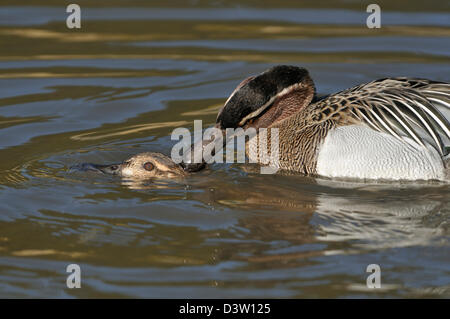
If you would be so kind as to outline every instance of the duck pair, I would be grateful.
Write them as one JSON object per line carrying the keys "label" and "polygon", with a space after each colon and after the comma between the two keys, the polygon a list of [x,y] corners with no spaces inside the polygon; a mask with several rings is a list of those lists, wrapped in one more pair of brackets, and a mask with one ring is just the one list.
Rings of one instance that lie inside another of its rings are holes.
{"label": "duck pair", "polygon": [[[321,98],[317,97],[314,84],[307,70],[301,67],[281,65],[269,69],[258,75],[247,78],[238,85],[218,113],[215,127],[225,132],[226,128],[256,128],[277,128],[279,133],[279,151],[276,159],[259,159],[265,163],[276,163],[278,169],[294,171],[309,175],[366,179],[417,180],[447,180],[450,162],[447,144],[450,139],[450,123],[436,106],[450,109],[450,83],[413,78],[384,78],[364,84]],[[158,153],[141,153],[120,164],[107,166],[87,164],[85,168],[128,177],[150,178],[155,176],[180,175],[201,169],[205,164],[185,163],[177,166],[168,158]]]}

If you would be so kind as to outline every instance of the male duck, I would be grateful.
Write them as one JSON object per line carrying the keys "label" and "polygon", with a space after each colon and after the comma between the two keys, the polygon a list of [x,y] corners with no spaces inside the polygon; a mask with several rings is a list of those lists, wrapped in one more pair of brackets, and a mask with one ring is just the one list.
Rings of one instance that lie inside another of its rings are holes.
{"label": "male duck", "polygon": [[[448,180],[448,150],[444,143],[450,139],[450,126],[448,121],[437,109],[436,104],[449,109],[450,91],[450,84],[446,83],[414,78],[385,78],[361,85],[321,98],[316,97],[314,84],[306,69],[293,66],[280,65],[269,69],[259,75],[250,77],[240,83],[219,111],[215,126],[223,130],[227,128],[279,128],[279,153],[278,168],[295,171],[310,175],[372,179],[411,180]],[[195,170],[195,164],[185,164],[187,170]]]}

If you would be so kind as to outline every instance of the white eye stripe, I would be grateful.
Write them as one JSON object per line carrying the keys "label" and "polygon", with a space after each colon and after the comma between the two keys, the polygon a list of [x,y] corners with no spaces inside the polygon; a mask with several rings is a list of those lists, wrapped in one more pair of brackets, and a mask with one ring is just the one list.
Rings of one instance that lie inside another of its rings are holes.
{"label": "white eye stripe", "polygon": [[267,102],[262,106],[255,111],[251,113],[246,116],[240,121],[238,125],[242,126],[249,120],[256,117],[260,114],[268,107],[278,98],[288,94],[294,90],[299,88],[302,87],[302,83],[296,83],[284,89],[274,96]]}
{"label": "white eye stripe", "polygon": [[240,87],[237,87],[228,98],[224,104],[225,105],[227,104],[236,93]]}

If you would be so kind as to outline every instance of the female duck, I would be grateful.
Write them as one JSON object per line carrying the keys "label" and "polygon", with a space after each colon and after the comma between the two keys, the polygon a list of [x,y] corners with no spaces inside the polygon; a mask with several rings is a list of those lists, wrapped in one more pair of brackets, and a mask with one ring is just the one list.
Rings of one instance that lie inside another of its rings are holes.
{"label": "female duck", "polygon": [[[416,180],[447,179],[448,151],[444,144],[450,137],[450,126],[448,120],[437,110],[436,105],[449,108],[450,84],[422,79],[408,78],[387,78],[360,85],[320,99],[316,97],[314,84],[306,69],[293,66],[280,65],[272,68],[257,76],[250,77],[241,82],[225,103],[217,117],[216,126],[224,131],[227,128],[279,128],[279,158],[270,160],[260,158],[261,162],[277,163],[278,168],[296,171],[311,175],[373,179]],[[185,164],[188,170],[195,170],[195,164]]]}
{"label": "female duck", "polygon": [[102,164],[82,163],[71,167],[71,170],[78,171],[92,171],[105,174],[116,175],[126,179],[138,180],[161,179],[171,179],[186,176],[186,173],[181,166],[175,163],[168,157],[160,153],[154,152],[143,152],[133,156],[120,163],[103,165]]}

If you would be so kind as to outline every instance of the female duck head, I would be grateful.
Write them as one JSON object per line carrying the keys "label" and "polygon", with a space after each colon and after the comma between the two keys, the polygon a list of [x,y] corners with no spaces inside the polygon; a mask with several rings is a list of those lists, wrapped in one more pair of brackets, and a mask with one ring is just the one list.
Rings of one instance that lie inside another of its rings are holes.
{"label": "female duck head", "polygon": [[250,126],[257,128],[262,127],[267,127],[276,122],[298,111],[310,103],[313,99],[315,95],[315,89],[314,84],[306,69],[294,66],[280,65],[269,69],[259,75],[248,78],[241,82],[227,100],[219,112],[216,121],[216,127],[221,129],[242,127],[244,128]]}
{"label": "female duck head", "polygon": [[145,152],[133,156],[121,163],[116,164],[104,165],[88,163],[83,163],[71,168],[83,171],[94,171],[113,175],[117,175],[125,178],[140,179],[163,178],[170,178],[183,176],[186,174],[182,167],[174,162],[168,157],[160,153],[150,152]]}

